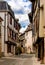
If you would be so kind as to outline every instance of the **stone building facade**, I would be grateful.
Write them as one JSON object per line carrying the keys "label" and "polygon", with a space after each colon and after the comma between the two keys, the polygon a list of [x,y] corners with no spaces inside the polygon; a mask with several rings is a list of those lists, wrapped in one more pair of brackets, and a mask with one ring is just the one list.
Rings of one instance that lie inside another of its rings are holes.
{"label": "stone building facade", "polygon": [[26,39],[25,45],[26,53],[30,53],[33,52],[33,48],[32,39],[32,26],[33,25],[29,24],[25,32],[25,41]]}
{"label": "stone building facade", "polygon": [[32,18],[33,30],[34,34],[33,35],[33,41],[35,50],[37,54],[36,55],[38,58],[39,61],[40,59],[42,64],[44,62],[45,64],[45,0],[30,0],[32,3]]}
{"label": "stone building facade", "polygon": [[18,41],[18,35],[20,27],[20,26],[17,19],[15,19],[14,13],[10,7],[7,3],[8,2],[2,1],[0,1],[0,17],[3,19],[0,23],[0,38],[1,42],[0,40],[1,45],[1,49],[0,50],[1,50],[1,54],[4,56],[8,56],[15,55],[15,47],[18,43],[19,39]]}
{"label": "stone building facade", "polygon": [[23,34],[22,32],[19,36],[19,43],[21,44],[19,44],[21,48],[23,54],[24,52],[25,54],[25,31]]}

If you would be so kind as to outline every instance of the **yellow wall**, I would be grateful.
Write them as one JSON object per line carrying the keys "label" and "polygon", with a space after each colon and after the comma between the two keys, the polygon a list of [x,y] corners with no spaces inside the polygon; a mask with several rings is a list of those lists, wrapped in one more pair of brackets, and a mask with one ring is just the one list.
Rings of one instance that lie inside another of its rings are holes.
{"label": "yellow wall", "polygon": [[40,7],[43,6],[43,9],[40,9],[40,18],[39,29],[39,37],[44,37],[45,29],[44,30],[45,22],[45,0],[40,0]]}

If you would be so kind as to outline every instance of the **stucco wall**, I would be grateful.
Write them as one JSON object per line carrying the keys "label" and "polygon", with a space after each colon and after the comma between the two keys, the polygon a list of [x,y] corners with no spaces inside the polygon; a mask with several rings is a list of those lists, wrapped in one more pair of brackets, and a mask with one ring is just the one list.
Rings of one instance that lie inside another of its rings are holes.
{"label": "stucco wall", "polygon": [[[32,44],[33,46],[32,41],[32,31],[29,31],[25,33],[25,38],[26,40],[25,47],[27,47],[28,52],[30,47],[31,52],[32,50]],[[27,35],[26,36],[26,34],[27,34]]]}
{"label": "stucco wall", "polygon": [[3,20],[1,26],[1,52],[4,52],[4,13],[1,13],[0,11],[0,16]]}

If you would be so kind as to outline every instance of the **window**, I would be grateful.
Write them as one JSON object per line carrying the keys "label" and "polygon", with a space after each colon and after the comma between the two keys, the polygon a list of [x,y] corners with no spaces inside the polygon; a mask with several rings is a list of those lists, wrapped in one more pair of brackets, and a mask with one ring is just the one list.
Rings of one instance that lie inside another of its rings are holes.
{"label": "window", "polygon": [[18,38],[18,34],[16,32],[16,41]]}
{"label": "window", "polygon": [[18,29],[18,23],[17,25],[17,31]]}
{"label": "window", "polygon": [[6,3],[4,2],[0,2],[0,10],[5,10],[6,8]]}
{"label": "window", "polygon": [[1,25],[0,27],[0,39],[1,37]]}
{"label": "window", "polygon": [[15,27],[17,31],[17,21],[16,23],[16,27]]}
{"label": "window", "polygon": [[14,32],[12,30],[12,38],[13,40],[13,36]]}
{"label": "window", "polygon": [[10,28],[10,35],[9,35],[12,39],[12,32]]}
{"label": "window", "polygon": [[16,39],[16,32],[15,34],[15,41]]}
{"label": "window", "polygon": [[13,38],[12,35],[12,29],[11,32],[11,38]]}
{"label": "window", "polygon": [[12,17],[10,15],[10,23],[12,26]]}
{"label": "window", "polygon": [[15,31],[13,34],[13,38],[15,41]]}
{"label": "window", "polygon": [[16,40],[16,34],[17,33],[13,32],[13,39]]}
{"label": "window", "polygon": [[8,35],[10,38],[10,29],[8,27]]}
{"label": "window", "polygon": [[36,22],[36,33],[37,31],[37,25],[38,27],[37,23],[37,19]]}
{"label": "window", "polygon": [[14,28],[16,24],[16,23],[14,20]]}

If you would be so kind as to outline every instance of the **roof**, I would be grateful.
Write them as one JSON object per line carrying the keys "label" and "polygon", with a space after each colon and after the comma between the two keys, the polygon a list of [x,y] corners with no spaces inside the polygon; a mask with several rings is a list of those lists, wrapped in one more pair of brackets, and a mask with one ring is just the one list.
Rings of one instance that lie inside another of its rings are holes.
{"label": "roof", "polygon": [[9,4],[5,1],[0,1],[0,11],[8,11],[14,18],[14,14],[13,10],[12,10],[10,5],[7,5]]}

